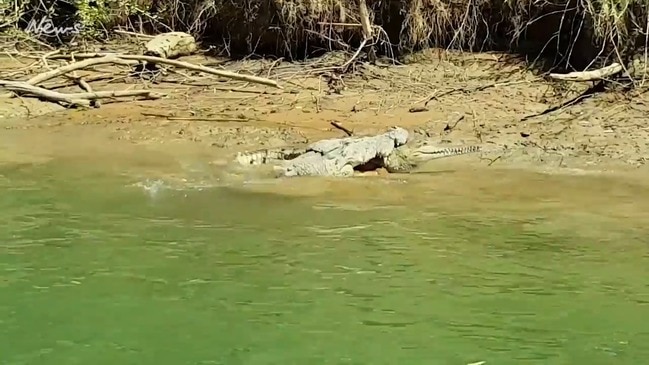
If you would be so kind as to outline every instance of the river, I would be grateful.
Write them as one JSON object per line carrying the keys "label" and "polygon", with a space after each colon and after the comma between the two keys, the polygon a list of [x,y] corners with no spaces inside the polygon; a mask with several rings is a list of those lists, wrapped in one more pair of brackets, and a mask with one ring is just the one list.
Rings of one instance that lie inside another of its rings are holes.
{"label": "river", "polygon": [[66,364],[120,365],[199,364],[471,364],[639,364],[649,358],[649,329],[643,319],[649,314],[649,275],[648,236],[649,189],[638,182],[598,176],[557,176],[509,171],[456,171],[389,178],[365,178],[319,182],[308,178],[242,188],[189,183],[210,179],[211,174],[186,179],[184,188],[148,171],[139,175],[77,162],[56,160],[3,166],[0,175],[3,196],[0,200],[0,324],[0,365]]}

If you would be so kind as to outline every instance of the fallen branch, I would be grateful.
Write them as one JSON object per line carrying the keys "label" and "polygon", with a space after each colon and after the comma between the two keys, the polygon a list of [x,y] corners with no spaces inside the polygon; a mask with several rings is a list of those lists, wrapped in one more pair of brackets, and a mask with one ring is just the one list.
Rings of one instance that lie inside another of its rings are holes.
{"label": "fallen branch", "polygon": [[245,75],[223,70],[217,70],[206,66],[196,65],[186,62],[176,60],[172,60],[158,57],[142,55],[119,55],[119,58],[129,60],[145,61],[155,63],[160,63],[206,73],[241,81],[256,83],[275,87],[281,89],[283,88],[275,81],[265,78],[249,75]]}
{"label": "fallen branch", "polygon": [[249,119],[229,118],[220,118],[200,117],[167,117],[168,120],[185,121],[196,121],[219,122],[247,122],[251,121]]}
{"label": "fallen branch", "polygon": [[349,136],[353,136],[353,131],[352,131],[348,129],[338,122],[336,121],[331,121],[330,124],[337,129],[341,130]]}
{"label": "fallen branch", "polygon": [[436,90],[430,97],[427,97],[428,100],[424,103],[424,107],[428,105],[428,103],[439,98],[460,92],[465,93],[482,91],[490,88],[508,86],[526,83],[530,83],[532,81],[524,80],[519,80],[515,81],[506,82],[498,83],[493,83],[472,88],[466,88],[464,87],[451,89],[444,92],[438,95]]}
{"label": "fallen branch", "polygon": [[222,122],[248,122],[256,119],[244,118],[231,118],[209,117],[203,117],[195,116],[187,117],[168,115],[153,113],[149,113],[143,112],[140,114],[144,116],[157,117],[164,118],[168,120],[183,121],[199,121]]}
{"label": "fallen branch", "polygon": [[166,94],[149,90],[126,90],[122,91],[101,91],[81,93],[64,94],[70,97],[77,98],[92,100],[120,97],[130,97],[135,96],[144,97],[150,99],[158,99],[165,96]]}
{"label": "fallen branch", "polygon": [[605,84],[603,80],[600,80],[598,83],[590,87],[582,93],[558,105],[550,107],[541,112],[529,115],[524,117],[519,120],[521,121],[525,121],[529,119],[545,115],[559,110],[563,110],[567,108],[575,105],[597,94],[605,91]]}
{"label": "fallen branch", "polygon": [[443,130],[445,132],[449,132],[453,130],[459,123],[465,119],[465,115],[459,115],[452,124],[451,126],[451,123],[447,123]]}
{"label": "fallen branch", "polygon": [[33,77],[27,81],[28,84],[35,85],[59,76],[95,65],[113,63],[118,64],[133,65],[133,62],[129,62],[113,54],[109,54],[99,58],[94,58],[76,62],[42,73]]}
{"label": "fallen branch", "polygon": [[[75,76],[69,76],[71,82],[67,81],[46,85],[43,86],[50,90],[63,88],[71,86],[78,84]],[[115,78],[113,74],[106,73],[92,76],[84,76],[83,78],[87,83],[106,80]]]}
{"label": "fallen branch", "polygon": [[[74,72],[72,76],[69,76],[80,88],[89,93],[93,93],[93,90],[89,83],[83,78],[78,76],[76,72]],[[93,106],[97,108],[101,107],[101,103],[97,100],[91,102],[91,106]]]}
{"label": "fallen branch", "polygon": [[123,35],[128,35],[142,38],[149,39],[153,39],[155,36],[148,35],[140,33],[133,32],[121,30],[114,30],[114,34],[115,33]]}
{"label": "fallen branch", "polygon": [[565,74],[559,74],[553,73],[549,74],[549,77],[554,79],[566,81],[593,81],[605,79],[623,71],[623,66],[618,63],[614,63],[610,65],[599,69],[588,71],[577,72],[573,72]]}
{"label": "fallen branch", "polygon": [[164,96],[164,94],[148,90],[105,91],[78,93],[65,94],[58,92],[49,90],[20,81],[14,81],[0,80],[0,85],[11,91],[17,92],[26,96],[33,96],[54,102],[61,102],[73,106],[78,106],[89,107],[93,100],[108,98],[136,96],[144,97],[150,99],[156,99]]}
{"label": "fallen branch", "polygon": [[27,81],[33,85],[67,73],[94,65],[110,63],[133,65],[133,63],[127,61],[145,61],[153,63],[160,63],[215,75],[233,79],[272,86],[282,89],[282,87],[275,81],[265,78],[249,75],[245,75],[227,71],[220,70],[176,60],[171,60],[153,56],[139,55],[106,54],[97,53],[93,54],[87,54],[73,55],[78,58],[93,57],[100,57],[98,58],[91,58],[64,66],[38,75]]}
{"label": "fallen branch", "polygon": [[84,98],[80,98],[49,90],[23,82],[17,81],[0,80],[0,85],[9,90],[14,92],[44,99],[53,102],[64,103],[71,106],[75,106],[90,107],[90,101]]}
{"label": "fallen branch", "polygon": [[346,69],[346,67],[350,65],[359,55],[360,53],[365,47],[367,43],[368,39],[364,39],[359,46],[356,51],[349,60],[345,62],[342,66],[339,67],[342,69]]}

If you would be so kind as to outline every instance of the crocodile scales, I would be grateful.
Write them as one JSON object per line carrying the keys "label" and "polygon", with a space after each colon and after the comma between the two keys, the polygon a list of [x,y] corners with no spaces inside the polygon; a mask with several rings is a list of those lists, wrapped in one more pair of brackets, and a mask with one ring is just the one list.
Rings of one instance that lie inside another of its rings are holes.
{"label": "crocodile scales", "polygon": [[278,177],[303,176],[352,176],[355,170],[365,170],[382,167],[391,173],[407,173],[424,162],[434,159],[454,156],[481,151],[481,147],[476,145],[462,146],[446,146],[442,147],[430,144],[429,140],[416,137],[411,139],[408,131],[399,127],[392,127],[386,133],[375,136],[351,137],[322,140],[303,147],[287,147],[267,149],[237,154],[235,161],[241,165],[273,165],[274,171]]}
{"label": "crocodile scales", "polygon": [[406,146],[397,149],[383,160],[383,166],[389,173],[406,173],[411,171],[422,163],[434,159],[462,155],[464,154],[480,152],[482,150],[480,146],[475,145],[456,147],[440,147],[429,145],[422,145],[418,147]]}

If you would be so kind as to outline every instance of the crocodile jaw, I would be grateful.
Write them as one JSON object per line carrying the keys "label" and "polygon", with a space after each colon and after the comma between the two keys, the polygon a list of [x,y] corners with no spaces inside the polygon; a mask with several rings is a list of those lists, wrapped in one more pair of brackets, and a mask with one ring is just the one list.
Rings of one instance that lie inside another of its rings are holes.
{"label": "crocodile jaw", "polygon": [[440,147],[429,145],[425,145],[414,149],[411,152],[411,158],[418,162],[422,162],[434,159],[453,156],[466,154],[470,153],[481,152],[481,146],[446,147]]}
{"label": "crocodile jaw", "polygon": [[391,154],[383,159],[383,164],[387,171],[393,173],[408,173],[422,163],[434,159],[459,155],[481,151],[481,147],[477,146],[449,147],[439,147],[431,145],[425,145],[415,148],[398,148]]}

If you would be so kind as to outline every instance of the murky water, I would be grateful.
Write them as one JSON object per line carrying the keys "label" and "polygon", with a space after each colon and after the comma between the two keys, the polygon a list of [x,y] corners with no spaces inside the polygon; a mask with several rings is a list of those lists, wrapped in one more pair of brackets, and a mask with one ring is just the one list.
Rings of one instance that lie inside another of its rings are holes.
{"label": "murky water", "polygon": [[141,364],[466,364],[484,361],[488,364],[639,364],[649,358],[649,269],[647,216],[648,190],[630,184],[584,178],[514,177],[507,172],[477,179],[459,175],[382,180],[356,179],[319,185],[306,179],[286,182],[286,191],[317,191],[321,194],[263,194],[223,188],[168,189],[162,184],[81,166],[49,164],[1,169],[0,221],[0,364]]}

